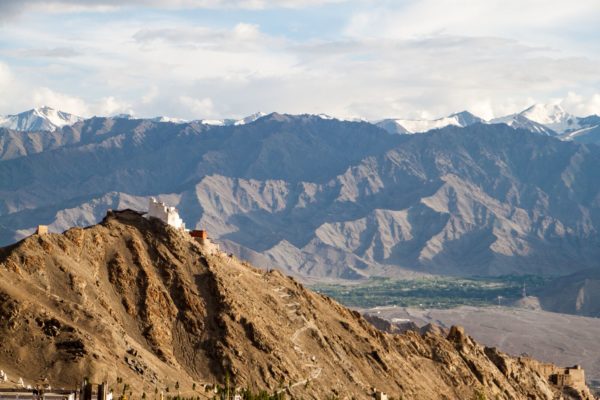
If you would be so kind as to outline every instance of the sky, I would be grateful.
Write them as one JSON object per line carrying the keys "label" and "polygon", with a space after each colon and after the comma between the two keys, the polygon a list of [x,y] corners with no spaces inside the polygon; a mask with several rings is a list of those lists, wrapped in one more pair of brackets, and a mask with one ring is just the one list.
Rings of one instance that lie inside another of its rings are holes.
{"label": "sky", "polygon": [[326,114],[341,118],[436,118],[465,109],[487,119],[523,110],[534,103],[559,104],[575,115],[600,114],[600,0],[289,0],[0,0],[0,115],[10,114],[45,105],[85,117],[126,113],[141,117],[166,116],[185,119],[238,118],[260,111],[266,112]]}

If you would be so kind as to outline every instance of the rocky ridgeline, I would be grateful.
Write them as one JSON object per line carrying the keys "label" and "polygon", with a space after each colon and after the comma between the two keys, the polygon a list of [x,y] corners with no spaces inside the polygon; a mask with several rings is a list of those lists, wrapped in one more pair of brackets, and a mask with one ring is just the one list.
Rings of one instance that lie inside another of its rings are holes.
{"label": "rocky ridgeline", "polygon": [[367,398],[377,390],[393,398],[414,399],[524,399],[591,398],[587,388],[564,379],[552,379],[557,370],[531,359],[514,358],[476,343],[460,328],[454,326],[447,334],[431,329],[394,334],[381,332],[359,314],[322,295],[311,292],[296,281],[274,270],[264,272],[223,253],[209,255],[186,233],[129,211],[109,213],[98,226],[71,229],[63,234],[34,235],[0,251],[0,365],[12,375],[21,376],[33,383],[46,379],[55,386],[73,386],[85,376],[96,382],[129,382],[137,391],[149,393],[175,386],[188,397],[215,383],[288,394],[298,398]]}

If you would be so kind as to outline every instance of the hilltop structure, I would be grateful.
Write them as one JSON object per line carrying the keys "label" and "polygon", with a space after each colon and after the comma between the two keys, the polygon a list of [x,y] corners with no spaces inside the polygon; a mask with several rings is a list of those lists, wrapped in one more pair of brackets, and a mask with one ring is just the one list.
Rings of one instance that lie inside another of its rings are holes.
{"label": "hilltop structure", "polygon": [[192,236],[196,242],[198,242],[202,248],[203,252],[212,255],[216,255],[220,253],[219,245],[211,241],[206,230],[193,230],[189,232],[191,237]]}
{"label": "hilltop structure", "polygon": [[175,207],[169,206],[164,203],[159,201],[153,197],[149,199],[148,216],[159,219],[165,223],[177,229],[185,230],[185,223],[179,215],[177,210]]}
{"label": "hilltop structure", "polygon": [[[156,218],[168,225],[172,226],[177,229],[187,231],[185,227],[185,223],[179,215],[176,208],[159,201],[154,198],[149,198],[148,216],[151,217]],[[201,247],[203,252],[209,255],[216,255],[220,253],[219,245],[211,241],[206,230],[192,230],[188,232]]]}

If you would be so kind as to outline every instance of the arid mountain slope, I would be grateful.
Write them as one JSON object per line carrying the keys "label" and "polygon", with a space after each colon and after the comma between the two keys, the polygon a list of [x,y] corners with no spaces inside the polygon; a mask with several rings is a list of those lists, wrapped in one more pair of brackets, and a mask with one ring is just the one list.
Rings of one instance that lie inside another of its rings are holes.
{"label": "arid mountain slope", "polygon": [[99,221],[108,209],[144,204],[149,196],[157,196],[178,208],[189,226],[207,228],[226,248],[262,266],[274,265],[298,277],[359,279],[370,276],[400,276],[407,271],[462,275],[546,274],[567,275],[583,269],[596,268],[600,253],[600,147],[593,145],[581,145],[514,129],[504,125],[474,125],[464,128],[450,127],[420,135],[392,135],[368,123],[328,120],[313,116],[293,116],[273,114],[243,126],[211,127],[196,123],[173,124],[141,120],[94,118],[50,133],[19,135],[6,130],[0,165],[0,243],[10,243],[29,234],[38,223],[45,223],[56,233],[72,225],[84,226]]}
{"label": "arid mountain slope", "polygon": [[227,255],[207,256],[186,233],[174,230],[155,220],[149,221],[133,212],[109,213],[101,224],[84,229],[74,228],[63,234],[35,235],[0,251],[0,366],[11,373],[33,381],[47,377],[54,385],[72,385],[84,376],[114,382],[118,376],[148,391],[180,381],[184,390],[189,390],[192,383],[223,382],[229,377],[237,385],[256,389],[285,390],[297,397],[324,399],[330,396],[367,398],[374,386],[398,399],[469,399],[481,394],[500,399],[560,399],[561,391],[549,384],[542,365],[532,360],[511,358],[495,350],[479,346],[459,328],[453,328],[447,338],[434,334],[389,335],[378,331],[358,314],[321,295],[306,290],[302,285],[278,272],[260,270]]}

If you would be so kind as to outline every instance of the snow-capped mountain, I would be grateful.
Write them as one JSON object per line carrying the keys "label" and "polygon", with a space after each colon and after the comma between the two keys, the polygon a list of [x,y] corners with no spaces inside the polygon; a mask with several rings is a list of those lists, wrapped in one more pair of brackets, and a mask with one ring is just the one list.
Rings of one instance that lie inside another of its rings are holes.
{"label": "snow-capped mountain", "polygon": [[258,112],[241,119],[204,119],[197,121],[205,125],[220,126],[229,126],[236,125],[234,126],[245,125],[251,123],[267,115],[267,114],[262,112]]}
{"label": "snow-capped mountain", "polygon": [[467,111],[463,111],[463,112],[452,114],[446,117],[433,120],[421,120],[399,119],[385,119],[375,124],[391,133],[407,134],[420,133],[426,132],[433,129],[437,129],[452,125],[462,127],[468,126],[477,123],[482,123],[485,121],[480,118]]}
{"label": "snow-capped mountain", "polygon": [[438,129],[448,126],[466,127],[476,123],[493,124],[505,124],[515,129],[522,129],[539,134],[558,137],[563,140],[571,140],[582,141],[590,139],[585,136],[593,134],[595,142],[597,134],[600,129],[600,117],[595,115],[583,118],[577,117],[567,112],[559,105],[535,104],[520,112],[496,118],[486,121],[466,111],[450,115],[446,117],[433,120],[393,119],[385,119],[374,123],[390,133],[401,134],[423,133],[434,129]]}
{"label": "snow-capped mountain", "polygon": [[491,120],[490,123],[505,123],[514,128],[522,128],[534,132],[552,136],[556,136],[563,140],[572,140],[583,141],[585,136],[598,131],[600,126],[600,117],[596,115],[592,115],[587,117],[577,117],[565,111],[560,105],[554,104],[535,104],[519,113],[506,116]]}
{"label": "snow-capped mountain", "polygon": [[558,137],[563,140],[574,140],[578,141],[593,140],[589,138],[583,139],[588,135],[593,134],[595,142],[597,133],[600,129],[600,117],[595,115],[582,118],[573,115],[567,112],[559,105],[535,104],[520,112],[496,118],[486,121],[466,111],[450,115],[446,117],[433,120],[393,119],[385,119],[374,123],[390,133],[401,134],[423,133],[435,129],[451,126],[465,127],[476,123],[493,124],[505,124],[515,129],[522,129],[539,134]]}
{"label": "snow-capped mountain", "polygon": [[74,124],[84,119],[80,117],[66,112],[53,109],[54,108],[43,106],[45,107],[36,108],[17,114],[0,117],[0,127],[8,128],[19,131],[53,131],[61,127]]}
{"label": "snow-capped mountain", "polygon": [[235,125],[244,125],[253,122],[262,117],[266,116],[266,114],[262,112],[258,112],[253,114],[242,119],[238,120],[233,123]]}
{"label": "snow-capped mountain", "polygon": [[[577,117],[567,112],[559,105],[535,104],[520,112],[486,121],[467,111],[452,114],[446,117],[432,120],[398,119],[385,119],[371,123],[393,134],[409,134],[422,133],[448,126],[466,127],[477,123],[488,124],[505,124],[515,129],[522,129],[539,134],[556,137],[562,140],[592,143],[600,143],[600,116],[594,115],[583,117]],[[72,125],[85,119],[75,115],[48,107],[39,107],[17,114],[0,117],[0,127],[22,132],[55,131],[59,128]],[[238,119],[233,118],[225,119],[204,119],[192,121],[164,116],[149,118],[142,118],[127,114],[113,115],[110,119],[138,119],[161,123],[169,123],[182,124],[193,122],[213,126],[240,126],[248,124],[266,116],[264,112],[258,112],[244,118]],[[325,120],[337,119],[341,121],[356,122],[370,122],[363,119],[340,119],[324,114],[312,115]]]}
{"label": "snow-capped mountain", "polygon": [[586,117],[577,117],[565,111],[560,105],[552,104],[534,104],[520,113],[494,119],[489,123],[504,123],[515,128],[522,128],[534,132],[552,136],[556,136],[562,140],[571,140],[581,142],[598,142],[600,129],[600,116],[594,115]]}
{"label": "snow-capped mountain", "polygon": [[121,114],[115,115],[111,118],[128,119],[137,119],[148,120],[153,122],[182,124],[192,122],[200,123],[204,125],[217,126],[221,126],[244,125],[253,122],[267,114],[262,112],[258,112],[241,119],[234,119],[230,118],[222,119],[203,119],[191,121],[179,118],[175,118],[166,116],[159,116],[151,118],[142,118],[129,114]]}
{"label": "snow-capped mountain", "polygon": [[557,134],[554,130],[540,123],[534,121],[528,118],[521,113],[517,113],[493,119],[487,123],[494,124],[505,124],[515,129],[524,129],[536,133],[549,136],[556,136]]}
{"label": "snow-capped mountain", "polygon": [[520,113],[520,115],[531,121],[539,123],[559,134],[574,131],[580,129],[582,126],[578,123],[579,119],[573,115],[565,111],[560,105],[552,104],[535,104]]}

